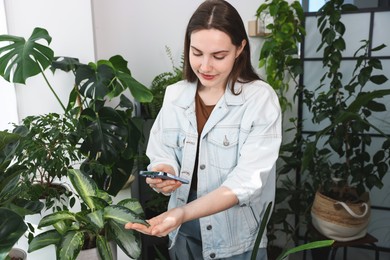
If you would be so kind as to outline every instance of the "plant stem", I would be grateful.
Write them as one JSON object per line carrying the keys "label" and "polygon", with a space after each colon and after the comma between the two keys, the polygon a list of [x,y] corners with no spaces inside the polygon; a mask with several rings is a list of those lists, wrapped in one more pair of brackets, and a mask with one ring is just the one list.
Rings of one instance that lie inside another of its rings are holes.
{"label": "plant stem", "polygon": [[[57,100],[61,106],[64,111],[65,113],[66,111],[66,109],[64,105],[61,101],[57,94],[54,90],[50,83],[49,82],[44,72],[41,67],[42,66],[39,66],[41,71],[41,73],[43,77],[49,88],[54,95]],[[36,62],[38,63],[37,60]]]}

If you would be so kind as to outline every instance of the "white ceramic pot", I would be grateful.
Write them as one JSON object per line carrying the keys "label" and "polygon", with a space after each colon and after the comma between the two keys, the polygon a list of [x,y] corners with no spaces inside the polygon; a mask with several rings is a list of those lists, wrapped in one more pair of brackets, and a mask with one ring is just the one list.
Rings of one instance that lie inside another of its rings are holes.
{"label": "white ceramic pot", "polygon": [[[44,231],[51,229],[50,227],[46,227],[39,230],[38,231],[37,227],[40,221],[43,217],[52,213],[53,213],[52,209],[46,209],[46,205],[45,205],[40,213],[35,214],[31,215],[26,215],[25,218],[25,222],[26,222],[32,225],[36,230],[37,231],[33,234],[36,235]],[[64,205],[69,206],[69,198],[64,194],[65,195],[61,195],[61,202],[57,201],[53,206],[54,207],[58,206],[62,207]],[[61,186],[68,191],[70,190],[69,184],[65,183],[55,183]],[[41,202],[45,204],[45,200],[44,199],[40,199]]]}
{"label": "white ceramic pot", "polygon": [[12,260],[25,260],[27,259],[27,255],[26,251],[23,250],[18,248],[12,248],[10,252],[9,251],[9,256],[10,256]]}
{"label": "white ceramic pot", "polygon": [[[99,256],[98,250],[97,248],[93,248],[91,249],[83,250],[81,251],[76,259],[77,260],[101,260],[101,258]],[[116,260],[117,258],[117,246],[114,242],[110,242],[111,252],[112,250],[113,255],[113,259]]]}

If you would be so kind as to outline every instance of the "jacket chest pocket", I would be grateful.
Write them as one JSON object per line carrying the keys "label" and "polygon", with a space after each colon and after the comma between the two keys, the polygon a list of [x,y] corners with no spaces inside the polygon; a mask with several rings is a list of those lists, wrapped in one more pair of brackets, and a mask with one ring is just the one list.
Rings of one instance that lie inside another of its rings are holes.
{"label": "jacket chest pocket", "polygon": [[164,130],[162,136],[162,140],[163,144],[171,148],[172,148],[180,150],[184,147],[185,139],[186,136],[185,135],[182,131],[178,130]]}
{"label": "jacket chest pocket", "polygon": [[229,169],[237,165],[238,151],[239,129],[238,127],[222,127],[220,128],[216,128],[209,132],[207,138],[208,143],[210,148],[209,153],[209,157],[211,165],[218,168],[225,169]]}

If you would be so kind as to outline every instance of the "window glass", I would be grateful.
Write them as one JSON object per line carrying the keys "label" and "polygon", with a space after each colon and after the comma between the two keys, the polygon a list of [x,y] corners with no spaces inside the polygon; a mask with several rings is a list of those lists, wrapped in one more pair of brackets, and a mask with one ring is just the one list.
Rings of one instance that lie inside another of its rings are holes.
{"label": "window glass", "polygon": [[[366,8],[374,8],[379,7],[379,0],[344,0],[344,3],[352,4],[356,5],[359,9]],[[304,7],[305,11],[311,12],[315,12],[319,10],[324,4],[327,0],[301,0],[302,6]]]}

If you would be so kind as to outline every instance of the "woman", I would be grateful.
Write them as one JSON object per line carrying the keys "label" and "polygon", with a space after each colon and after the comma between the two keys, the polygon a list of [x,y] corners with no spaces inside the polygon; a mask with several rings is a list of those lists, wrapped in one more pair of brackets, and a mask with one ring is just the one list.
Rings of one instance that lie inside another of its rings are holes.
{"label": "woman", "polygon": [[[202,3],[194,13],[189,21],[185,37],[184,56],[184,80],[168,87],[165,94],[163,106],[151,130],[147,151],[147,155],[151,162],[148,169],[156,171],[164,171],[190,180],[190,184],[182,184],[178,181],[147,178],[146,181],[154,190],[171,196],[167,212],[148,220],[150,227],[132,223],[126,224],[126,228],[137,230],[148,235],[163,236],[170,234],[170,259],[250,259],[251,254],[262,217],[268,203],[274,200],[275,190],[275,165],[281,141],[281,114],[277,96],[271,87],[260,79],[254,71],[250,62],[250,49],[244,25],[237,11],[227,2],[220,0],[209,0]],[[264,234],[259,250],[258,259],[266,259],[266,237]]]}

